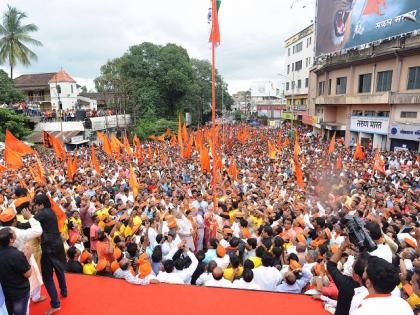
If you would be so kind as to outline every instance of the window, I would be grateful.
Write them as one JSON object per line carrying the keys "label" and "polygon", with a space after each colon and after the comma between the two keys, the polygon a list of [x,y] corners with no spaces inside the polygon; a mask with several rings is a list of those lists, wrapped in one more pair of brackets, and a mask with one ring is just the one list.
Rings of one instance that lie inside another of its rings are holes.
{"label": "window", "polygon": [[302,51],[303,47],[303,43],[301,42],[295,45],[294,53],[298,53],[298,52]]}
{"label": "window", "polygon": [[73,85],[71,85],[71,93],[73,94],[74,93],[73,89]]}
{"label": "window", "polygon": [[286,82],[286,89],[288,92],[289,88],[289,82]]}
{"label": "window", "polygon": [[296,63],[292,63],[292,72],[296,70],[294,68],[295,64]]}
{"label": "window", "polygon": [[305,88],[307,88],[309,84],[309,79],[307,78],[305,78]]}
{"label": "window", "polygon": [[295,88],[295,84],[296,86],[295,81],[291,81],[291,89],[294,90]]}
{"label": "window", "polygon": [[302,60],[298,61],[295,63],[295,71],[298,71],[302,69]]}
{"label": "window", "polygon": [[359,110],[353,110],[352,115],[353,116],[363,116],[363,111]]}
{"label": "window", "polygon": [[299,82],[297,84],[297,88],[300,89],[301,87],[301,80],[296,81]]}
{"label": "window", "polygon": [[309,47],[311,45],[312,41],[312,37],[308,37],[310,38],[307,38],[307,43],[306,47]]}
{"label": "window", "polygon": [[377,114],[378,117],[389,117],[390,112],[388,111],[378,111]]}
{"label": "window", "polygon": [[325,81],[320,81],[318,85],[318,96],[320,96],[324,95],[325,85]]}
{"label": "window", "polygon": [[311,57],[308,57],[308,66],[311,66]]}
{"label": "window", "polygon": [[378,72],[377,88],[376,89],[377,92],[388,91],[392,90],[391,89],[392,79],[392,71],[385,71],[381,72]]}
{"label": "window", "polygon": [[365,111],[364,116],[375,117],[376,115],[376,111]]}
{"label": "window", "polygon": [[287,74],[291,73],[290,72],[290,65],[287,65]]}
{"label": "window", "polygon": [[370,72],[369,74],[365,74],[359,75],[359,82],[358,93],[369,93],[371,90],[371,83],[372,75]]}
{"label": "window", "polygon": [[337,78],[336,83],[336,94],[338,95],[342,94],[346,94],[347,77],[339,77],[341,78]]}
{"label": "window", "polygon": [[331,95],[332,85],[332,79],[329,79],[328,90],[328,95]]}
{"label": "window", "polygon": [[410,112],[402,111],[400,114],[400,118],[415,118],[413,119],[417,118],[417,112]]}
{"label": "window", "polygon": [[308,58],[306,58],[305,62],[306,60],[306,67],[308,67]]}
{"label": "window", "polygon": [[410,67],[409,70],[408,82],[408,86],[407,89],[420,89],[420,67]]}
{"label": "window", "polygon": [[289,48],[288,48],[288,55],[289,57],[291,53],[291,49]]}

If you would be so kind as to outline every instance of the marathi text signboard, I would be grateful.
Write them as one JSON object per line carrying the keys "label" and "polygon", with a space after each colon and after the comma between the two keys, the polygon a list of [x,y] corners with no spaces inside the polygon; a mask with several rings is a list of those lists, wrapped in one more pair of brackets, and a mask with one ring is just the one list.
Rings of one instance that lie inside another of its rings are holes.
{"label": "marathi text signboard", "polygon": [[384,134],[384,135],[388,134],[389,118],[385,117],[372,117],[357,116],[351,117],[350,130],[352,131],[369,133]]}
{"label": "marathi text signboard", "polygon": [[373,42],[412,32],[420,28],[420,24],[405,17],[408,16],[412,19],[420,20],[420,0],[318,0],[317,11],[317,29],[316,52],[317,56],[343,50]]}
{"label": "marathi text signboard", "polygon": [[420,125],[396,124],[392,124],[391,127],[390,137],[393,138],[418,141],[420,140]]}

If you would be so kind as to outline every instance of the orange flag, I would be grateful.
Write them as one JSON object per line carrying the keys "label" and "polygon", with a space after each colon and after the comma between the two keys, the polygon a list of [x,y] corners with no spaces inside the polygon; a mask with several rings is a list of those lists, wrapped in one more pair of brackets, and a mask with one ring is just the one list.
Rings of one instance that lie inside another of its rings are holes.
{"label": "orange flag", "polygon": [[385,166],[384,162],[381,157],[379,150],[380,149],[377,149],[375,154],[374,163],[374,170],[378,171],[386,175]]}
{"label": "orange flag", "polygon": [[165,134],[163,134],[157,137],[156,138],[157,141],[164,142],[165,140]]}
{"label": "orange flag", "polygon": [[67,218],[65,212],[61,210],[61,209],[54,200],[54,199],[49,196],[49,200],[51,204],[51,210],[53,211],[57,218],[57,222],[59,231],[61,232],[63,231],[65,222]]}
{"label": "orange flag", "polygon": [[341,155],[340,154],[337,158],[335,168],[337,170],[341,170],[343,166],[342,161]]}
{"label": "orange flag", "polygon": [[297,183],[298,186],[302,189],[304,189],[304,185],[303,174],[300,166],[299,163],[298,164],[296,160],[295,167],[295,172]]}
{"label": "orange flag", "polygon": [[328,155],[330,155],[334,152],[335,148],[336,137],[336,133],[335,131],[333,136],[334,137],[332,137],[330,142],[328,151]]}
{"label": "orange flag", "polygon": [[184,123],[182,130],[182,139],[184,143],[187,143],[188,139],[188,133],[186,123]]}
{"label": "orange flag", "polygon": [[139,139],[137,135],[135,135],[133,139],[133,144],[137,147],[141,147],[141,144]]}
{"label": "orange flag", "polygon": [[45,181],[45,171],[43,166],[38,156],[36,156],[36,165],[35,169],[37,170],[40,183],[44,183]]}
{"label": "orange flag", "polygon": [[7,146],[5,146],[4,153],[4,159],[8,167],[9,168],[14,169],[18,169],[22,167],[23,167],[23,162],[20,154],[17,153]]}
{"label": "orange flag", "polygon": [[108,156],[113,157],[113,154],[110,140],[109,139],[106,135],[100,132],[97,133],[98,140],[100,140],[103,144],[102,148],[103,150]]}
{"label": "orange flag", "polygon": [[95,149],[93,145],[91,147],[91,161],[92,165],[96,172],[96,173],[100,174],[100,167],[96,157]]}
{"label": "orange flag", "polygon": [[133,151],[130,146],[130,144],[126,135],[124,137],[123,143],[125,150],[129,156],[132,156],[133,155]]}
{"label": "orange flag", "polygon": [[37,153],[27,145],[21,141],[16,138],[8,129],[6,129],[5,140],[5,146],[7,147],[16,153],[23,156],[25,155]]}
{"label": "orange flag", "polygon": [[298,161],[299,157],[299,155],[301,151],[299,143],[299,139],[296,131],[295,136],[294,153],[294,157],[295,161]]}
{"label": "orange flag", "polygon": [[290,143],[290,141],[288,137],[286,137],[284,143],[284,147],[287,147]]}
{"label": "orange flag", "polygon": [[235,180],[237,180],[238,175],[238,171],[237,168],[236,163],[233,157],[232,156],[230,163],[228,171],[228,174]]}
{"label": "orange flag", "polygon": [[191,138],[188,141],[187,146],[184,152],[184,158],[189,159],[190,159],[192,151],[193,137],[189,137]]}
{"label": "orange flag", "polygon": [[268,140],[268,155],[270,159],[275,159],[276,157],[276,151],[274,146],[270,140]]}
{"label": "orange flag", "polygon": [[130,162],[130,167],[129,184],[130,188],[133,190],[133,194],[134,198],[136,198],[138,194],[138,190],[139,186],[137,180],[132,166]]}
{"label": "orange flag", "polygon": [[73,167],[73,163],[70,157],[70,155],[67,160],[67,178],[71,183],[73,180],[73,178],[75,174],[74,173]]}
{"label": "orange flag", "polygon": [[356,160],[363,160],[365,159],[365,155],[363,151],[359,142],[358,141],[354,155],[354,157],[352,157]]}
{"label": "orange flag", "polygon": [[7,167],[6,167],[2,165],[0,165],[0,173],[7,171]]}
{"label": "orange flag", "polygon": [[203,147],[201,151],[200,152],[200,158],[201,170],[203,173],[205,169],[206,170],[208,174],[210,171],[210,162],[209,153],[207,149],[208,148]]}
{"label": "orange flag", "polygon": [[57,159],[61,161],[65,159],[66,155],[65,149],[64,149],[62,144],[59,140],[59,139],[51,135],[49,135],[50,140],[54,151]]}
{"label": "orange flag", "polygon": [[171,136],[170,143],[171,147],[175,147],[177,142],[177,140],[174,134]]}

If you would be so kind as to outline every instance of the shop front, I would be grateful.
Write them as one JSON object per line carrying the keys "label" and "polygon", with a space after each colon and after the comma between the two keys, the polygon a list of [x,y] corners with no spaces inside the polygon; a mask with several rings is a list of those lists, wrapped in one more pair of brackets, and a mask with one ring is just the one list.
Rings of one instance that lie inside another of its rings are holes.
{"label": "shop front", "polygon": [[378,147],[383,150],[386,148],[386,144],[388,132],[389,124],[389,117],[378,117],[356,116],[352,116],[350,119],[350,145],[352,146],[360,141],[361,145],[365,147],[378,148]]}
{"label": "shop front", "polygon": [[414,150],[415,151],[420,152],[420,146],[419,148],[420,140],[420,125],[410,124],[395,124],[397,123],[391,125],[390,131],[391,145],[390,149],[394,151],[402,149]]}

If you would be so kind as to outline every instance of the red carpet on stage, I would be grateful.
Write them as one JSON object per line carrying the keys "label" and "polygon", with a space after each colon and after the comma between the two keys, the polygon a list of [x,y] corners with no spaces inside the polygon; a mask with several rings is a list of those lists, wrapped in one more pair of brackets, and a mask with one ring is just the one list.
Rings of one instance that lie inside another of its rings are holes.
{"label": "red carpet on stage", "polygon": [[[323,308],[321,302],[313,300],[310,296],[239,290],[176,285],[156,284],[144,286],[132,285],[122,280],[92,276],[74,275],[67,275],[67,281],[69,296],[65,299],[61,299],[61,309],[56,315],[71,315],[96,314],[100,315],[129,314],[133,311],[133,314],[208,315],[221,314],[237,315],[283,314],[304,315],[324,315],[329,314]],[[49,307],[49,299],[37,305],[31,304],[30,315],[42,315]]]}

